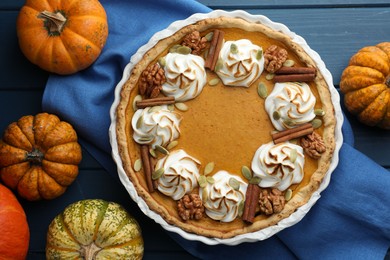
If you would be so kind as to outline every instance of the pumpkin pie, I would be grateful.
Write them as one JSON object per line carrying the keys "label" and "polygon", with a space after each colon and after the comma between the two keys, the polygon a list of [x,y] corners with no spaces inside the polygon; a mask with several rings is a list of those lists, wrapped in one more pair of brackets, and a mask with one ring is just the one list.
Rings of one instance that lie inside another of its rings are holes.
{"label": "pumpkin pie", "polygon": [[192,21],[142,51],[142,55],[132,66],[120,87],[115,115],[115,134],[119,161],[118,166],[123,170],[125,181],[131,183],[132,191],[154,218],[159,217],[170,226],[179,229],[187,234],[214,239],[232,239],[274,227],[306,205],[328,177],[336,147],[335,137],[336,117],[331,91],[332,87],[325,78],[323,68],[318,66],[319,57],[310,53],[281,30],[276,30],[265,23],[230,15],[216,15]]}

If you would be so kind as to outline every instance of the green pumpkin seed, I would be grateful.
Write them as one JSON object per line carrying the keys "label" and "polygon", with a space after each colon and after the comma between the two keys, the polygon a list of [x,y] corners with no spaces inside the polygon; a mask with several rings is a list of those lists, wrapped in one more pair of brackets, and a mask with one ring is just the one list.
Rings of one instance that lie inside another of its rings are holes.
{"label": "green pumpkin seed", "polygon": [[248,168],[250,167],[244,166],[241,169],[241,171],[243,175],[248,181],[252,179],[253,175],[251,170]]}
{"label": "green pumpkin seed", "polygon": [[288,201],[292,198],[292,190],[291,189],[287,189],[285,195],[285,200]]}
{"label": "green pumpkin seed", "polygon": [[294,126],[295,124],[295,123],[292,119],[288,118],[284,118],[286,119],[283,119],[284,124],[288,126]]}
{"label": "green pumpkin seed", "polygon": [[291,67],[296,63],[292,60],[289,59],[287,60],[283,63],[283,66],[287,67]]}
{"label": "green pumpkin seed", "polygon": [[164,168],[160,168],[158,169],[152,173],[152,179],[155,180],[159,179],[164,173],[165,169],[164,171]]}
{"label": "green pumpkin seed", "polygon": [[157,145],[155,147],[155,151],[162,153],[160,154],[168,155],[169,153],[169,151],[165,148],[163,146]]}
{"label": "green pumpkin seed", "polygon": [[154,106],[149,109],[149,113],[152,113],[160,111],[162,108],[161,106]]}
{"label": "green pumpkin seed", "polygon": [[142,100],[142,96],[141,95],[137,95],[136,97],[135,95],[132,105],[134,111],[138,110],[138,108],[136,104],[137,102]]}
{"label": "green pumpkin seed", "polygon": [[175,107],[174,104],[169,104],[167,107],[170,112],[173,112]]}
{"label": "green pumpkin seed", "polygon": [[178,145],[178,141],[176,140],[171,142],[167,145],[167,149],[170,150],[177,146]]}
{"label": "green pumpkin seed", "polygon": [[236,178],[231,177],[229,180],[229,182],[228,182],[231,187],[235,190],[239,190],[240,186],[240,182],[235,179]]}
{"label": "green pumpkin seed", "polygon": [[166,65],[166,58],[164,57],[160,57],[158,60],[158,62],[160,66],[161,67],[165,67]]}
{"label": "green pumpkin seed", "polygon": [[263,50],[261,49],[257,51],[256,58],[257,60],[261,60],[261,59],[263,56]]}
{"label": "green pumpkin seed", "polygon": [[215,78],[211,79],[208,83],[208,85],[213,86],[217,85],[220,81],[220,79],[218,78]]}
{"label": "green pumpkin seed", "polygon": [[296,159],[297,159],[298,153],[296,149],[291,149],[290,154],[290,161],[293,163],[295,163]]}
{"label": "green pumpkin seed", "polygon": [[149,152],[152,157],[157,158],[157,155],[154,149],[150,148],[152,149],[149,149]]}
{"label": "green pumpkin seed", "polygon": [[208,195],[207,190],[205,187],[202,192],[202,199],[203,203],[207,203],[206,202],[208,199]]}
{"label": "green pumpkin seed", "polygon": [[206,176],[202,175],[200,177],[199,175],[198,182],[199,186],[202,188],[206,187],[207,183],[207,181]]}
{"label": "green pumpkin seed", "polygon": [[311,122],[314,129],[316,129],[322,126],[322,120],[320,119],[315,119]]}
{"label": "green pumpkin seed", "polygon": [[251,184],[256,184],[256,185],[260,183],[261,179],[260,177],[256,176],[254,176],[254,178],[253,176],[249,182]]}
{"label": "green pumpkin seed", "polygon": [[137,159],[134,163],[133,170],[137,172],[141,170],[142,166],[142,161],[141,159]]}
{"label": "green pumpkin seed", "polygon": [[178,48],[182,46],[182,45],[177,44],[173,46],[169,49],[169,53],[176,53]]}
{"label": "green pumpkin seed", "polygon": [[213,184],[215,183],[215,181],[213,177],[209,176],[207,176],[206,179],[208,183]]}
{"label": "green pumpkin seed", "polygon": [[175,107],[179,110],[184,112],[188,110],[188,106],[186,104],[179,102],[177,103],[175,103]]}
{"label": "green pumpkin seed", "polygon": [[279,120],[281,117],[280,113],[278,111],[274,111],[272,115],[274,120]]}
{"label": "green pumpkin seed", "polygon": [[208,175],[209,174],[214,170],[215,164],[214,162],[209,162],[205,167],[204,171],[204,175]]}
{"label": "green pumpkin seed", "polygon": [[241,200],[240,204],[239,202],[238,211],[238,216],[241,217],[242,217],[244,211],[245,201],[243,200]]}
{"label": "green pumpkin seed", "polygon": [[238,52],[238,46],[235,44],[233,42],[230,46],[230,52],[233,54],[237,54]]}
{"label": "green pumpkin seed", "polygon": [[267,88],[264,83],[260,82],[258,86],[257,91],[259,96],[264,99],[268,96],[268,92]]}
{"label": "green pumpkin seed", "polygon": [[213,37],[214,33],[212,32],[210,32],[203,37],[205,37],[207,41],[211,41]]}
{"label": "green pumpkin seed", "polygon": [[153,136],[149,135],[150,136],[146,136],[142,137],[139,139],[141,143],[148,143],[152,141],[153,140]]}
{"label": "green pumpkin seed", "polygon": [[214,70],[215,72],[221,70],[223,67],[223,60],[222,59],[218,59],[218,61],[217,62]]}
{"label": "green pumpkin seed", "polygon": [[273,73],[268,73],[265,78],[267,79],[265,80],[272,80],[274,78],[275,74]]}
{"label": "green pumpkin seed", "polygon": [[315,108],[314,113],[316,116],[321,116],[321,117],[325,115],[325,111],[322,109],[316,109]]}
{"label": "green pumpkin seed", "polygon": [[191,48],[190,48],[186,46],[181,46],[177,48],[176,51],[176,52],[180,54],[187,55],[191,53],[192,52]]}

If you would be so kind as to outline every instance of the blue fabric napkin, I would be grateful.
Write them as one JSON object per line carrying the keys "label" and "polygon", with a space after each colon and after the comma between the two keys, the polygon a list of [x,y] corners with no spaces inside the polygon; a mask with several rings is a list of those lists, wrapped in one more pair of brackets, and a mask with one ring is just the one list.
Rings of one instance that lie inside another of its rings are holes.
{"label": "blue fabric napkin", "polygon": [[[253,243],[244,243],[234,247],[225,245],[209,246],[199,242],[188,241],[175,234],[170,234],[178,243],[195,256],[206,259],[238,258],[243,259],[259,258],[306,259],[320,258],[325,259],[383,259],[390,244],[390,192],[390,173],[353,148],[353,134],[348,122],[343,125],[344,143],[340,152],[340,162],[333,174],[329,187],[322,193],[322,197],[299,223],[266,240]],[[211,10],[195,1],[183,0],[160,1],[156,0],[100,0],[108,15],[109,35],[105,48],[96,62],[88,69],[70,76],[50,76],[43,97],[43,110],[58,115],[73,125],[78,133],[82,144],[113,176],[117,176],[116,167],[111,157],[111,149],[108,136],[108,130],[110,123],[109,110],[114,98],[114,88],[121,78],[123,70],[133,54],[156,32],[165,28],[173,21],[186,18],[194,13],[200,12],[205,13]]]}

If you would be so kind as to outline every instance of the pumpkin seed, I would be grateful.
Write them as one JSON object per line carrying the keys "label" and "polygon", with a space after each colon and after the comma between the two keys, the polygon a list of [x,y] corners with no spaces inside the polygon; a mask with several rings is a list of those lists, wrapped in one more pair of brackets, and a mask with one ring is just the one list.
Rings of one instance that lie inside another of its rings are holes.
{"label": "pumpkin seed", "polygon": [[221,70],[223,67],[223,60],[222,59],[218,59],[217,63],[216,63],[214,71],[216,72],[217,71]]}
{"label": "pumpkin seed", "polygon": [[159,152],[165,155],[168,155],[169,153],[169,151],[165,148],[163,146],[157,145],[155,147],[155,151]]}
{"label": "pumpkin seed", "polygon": [[141,170],[142,166],[142,161],[141,159],[137,159],[134,163],[133,170],[137,172]]}
{"label": "pumpkin seed", "polygon": [[241,200],[240,204],[239,202],[238,211],[238,216],[241,217],[243,215],[245,202],[244,200]]}
{"label": "pumpkin seed", "polygon": [[154,106],[150,108],[149,111],[151,113],[157,112],[161,110],[163,108],[160,106]]}
{"label": "pumpkin seed", "polygon": [[199,186],[202,188],[203,188],[207,185],[207,181],[206,176],[202,175],[200,177],[199,175],[198,182]]}
{"label": "pumpkin seed", "polygon": [[314,129],[316,129],[322,126],[322,120],[320,119],[315,119],[311,122]]}
{"label": "pumpkin seed", "polygon": [[177,48],[176,51],[176,52],[180,54],[187,55],[191,53],[192,52],[191,48],[190,48],[186,46],[181,46]]}
{"label": "pumpkin seed", "polygon": [[252,179],[253,175],[251,170],[248,168],[250,167],[244,166],[241,169],[241,171],[243,175],[248,181]]}
{"label": "pumpkin seed", "polygon": [[218,78],[214,78],[212,79],[207,83],[211,86],[214,86],[218,84],[220,81],[220,79]]}
{"label": "pumpkin seed", "polygon": [[138,110],[138,108],[136,104],[137,102],[142,100],[142,96],[141,95],[137,95],[136,97],[135,95],[132,106],[134,111]]}
{"label": "pumpkin seed", "polygon": [[164,57],[160,57],[158,60],[158,62],[160,66],[161,67],[165,67],[166,65],[166,58]]}
{"label": "pumpkin seed", "polygon": [[204,175],[208,175],[209,174],[214,170],[215,164],[214,162],[209,162],[205,167],[204,171]]}
{"label": "pumpkin seed", "polygon": [[209,176],[207,176],[206,179],[208,183],[213,184],[215,183],[215,181],[213,177]]}
{"label": "pumpkin seed", "polygon": [[148,143],[152,141],[153,140],[153,136],[149,135],[147,136],[142,137],[138,140],[142,143]]}
{"label": "pumpkin seed", "polygon": [[202,192],[202,199],[203,203],[207,203],[206,202],[208,199],[208,195],[207,190],[205,187]]}
{"label": "pumpkin seed", "polygon": [[175,103],[175,106],[178,110],[183,111],[183,112],[188,110],[188,106],[185,104],[181,102],[177,102],[179,103]]}
{"label": "pumpkin seed", "polygon": [[292,67],[295,63],[293,60],[289,59],[287,59],[283,64],[283,66],[288,67]]}
{"label": "pumpkin seed", "polygon": [[256,185],[260,183],[261,179],[260,177],[256,176],[254,176],[254,178],[253,176],[249,182],[251,184],[256,184]]}
{"label": "pumpkin seed", "polygon": [[272,80],[274,78],[275,74],[273,73],[268,73],[265,78],[267,79],[265,80]]}
{"label": "pumpkin seed", "polygon": [[256,55],[256,59],[258,60],[262,60],[261,59],[263,56],[263,50],[261,49],[259,49]]}
{"label": "pumpkin seed", "polygon": [[235,190],[239,190],[240,186],[239,180],[238,182],[235,178],[231,177],[229,180],[229,182],[228,182],[231,187]]}
{"label": "pumpkin seed", "polygon": [[279,120],[281,117],[280,113],[278,111],[274,111],[272,115],[274,120]]}
{"label": "pumpkin seed", "polygon": [[178,44],[177,44],[173,46],[169,49],[169,53],[176,53],[178,48],[182,46]]}
{"label": "pumpkin seed", "polygon": [[316,116],[321,116],[321,117],[325,115],[325,111],[322,109],[316,109],[315,108],[314,113]]}
{"label": "pumpkin seed", "polygon": [[233,42],[230,46],[230,52],[233,54],[237,54],[238,52],[238,46],[235,44]]}
{"label": "pumpkin seed", "polygon": [[212,32],[210,32],[203,37],[205,37],[207,41],[211,41],[213,37],[214,33]]}
{"label": "pumpkin seed", "polygon": [[295,163],[296,159],[297,159],[298,153],[296,149],[291,149],[290,154],[290,161],[293,163]]}
{"label": "pumpkin seed", "polygon": [[264,83],[260,82],[258,85],[257,91],[259,96],[264,99],[268,96],[268,91]]}
{"label": "pumpkin seed", "polygon": [[150,148],[152,149],[149,149],[149,152],[152,157],[157,158],[157,155],[154,149]]}
{"label": "pumpkin seed", "polygon": [[136,127],[137,129],[141,128],[142,124],[143,124],[144,120],[143,116],[141,115],[138,119],[136,123]]}
{"label": "pumpkin seed", "polygon": [[178,145],[178,141],[176,140],[171,142],[167,145],[167,149],[170,150],[177,146]]}
{"label": "pumpkin seed", "polygon": [[288,126],[294,126],[295,124],[294,120],[293,120],[289,118],[285,118],[284,120],[283,118],[283,123]]}
{"label": "pumpkin seed", "polygon": [[175,107],[174,104],[169,104],[167,107],[170,112],[173,112]]}
{"label": "pumpkin seed", "polygon": [[285,195],[285,200],[288,201],[292,198],[292,190],[291,189],[287,189]]}
{"label": "pumpkin seed", "polygon": [[160,168],[158,169],[152,173],[152,179],[155,180],[159,179],[164,173],[165,172],[164,168]]}

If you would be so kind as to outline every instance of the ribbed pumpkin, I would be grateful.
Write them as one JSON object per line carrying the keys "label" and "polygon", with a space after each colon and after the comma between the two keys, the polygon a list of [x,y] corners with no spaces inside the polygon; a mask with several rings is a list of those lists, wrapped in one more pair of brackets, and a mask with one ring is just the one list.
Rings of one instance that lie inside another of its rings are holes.
{"label": "ribbed pumpkin", "polygon": [[46,259],[124,259],[128,260],[133,259],[142,259],[144,248],[141,230],[136,220],[125,211],[119,204],[98,199],[91,199],[89,200],[81,200],[70,205],[60,214],[54,218],[49,227],[47,235],[46,254]]}
{"label": "ribbed pumpkin", "polygon": [[81,148],[77,141],[77,135],[72,126],[68,123],[59,119],[56,115],[45,113],[41,113],[34,116],[30,115],[24,116],[17,121],[9,125],[4,132],[2,140],[0,140],[0,176],[2,181],[9,187],[16,190],[24,198],[28,200],[53,199],[64,193],[66,189],[74,180],[78,174],[78,165],[82,158]]}
{"label": "ribbed pumpkin", "polygon": [[23,53],[31,62],[48,71],[60,74],[71,74],[86,68],[92,64],[100,54],[106,42],[108,34],[108,27],[106,14],[104,9],[98,0],[47,0],[43,1],[39,0],[26,0],[25,4],[21,9],[17,19],[17,32],[20,47]]}
{"label": "ribbed pumpkin", "polygon": [[390,42],[384,42],[374,46],[368,46],[361,49],[351,57],[349,64],[345,69],[342,74],[340,86],[341,91],[345,94],[344,101],[345,105],[350,112],[358,117],[361,122],[370,126],[377,126],[386,129],[390,129]]}
{"label": "ribbed pumpkin", "polygon": [[0,259],[4,260],[7,259],[18,260],[22,260],[26,257],[29,245],[29,236],[30,238],[29,227],[26,218],[25,212],[15,196],[9,189],[4,186],[0,184]]}

